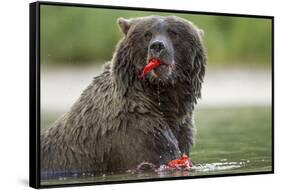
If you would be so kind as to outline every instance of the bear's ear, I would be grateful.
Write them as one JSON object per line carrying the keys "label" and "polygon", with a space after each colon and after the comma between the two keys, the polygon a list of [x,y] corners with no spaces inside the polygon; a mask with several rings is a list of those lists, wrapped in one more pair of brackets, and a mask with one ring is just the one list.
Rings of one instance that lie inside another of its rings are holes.
{"label": "bear's ear", "polygon": [[131,21],[127,19],[125,19],[121,17],[122,18],[118,18],[117,22],[122,32],[126,35],[131,25]]}

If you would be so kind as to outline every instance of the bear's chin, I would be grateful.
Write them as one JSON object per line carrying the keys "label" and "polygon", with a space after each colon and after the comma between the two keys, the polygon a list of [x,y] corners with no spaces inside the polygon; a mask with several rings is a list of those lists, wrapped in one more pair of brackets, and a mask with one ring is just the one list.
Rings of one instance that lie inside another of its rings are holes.
{"label": "bear's chin", "polygon": [[154,69],[146,76],[145,81],[151,84],[155,85],[159,85],[159,84],[163,86],[171,84],[173,82],[173,78],[172,74],[168,73],[170,72],[168,71],[163,74],[163,72],[159,73],[160,72],[155,69]]}
{"label": "bear's chin", "polygon": [[173,80],[174,77],[173,76],[174,66],[172,65],[165,65],[163,64],[152,70],[145,76],[145,80],[153,84],[159,84],[159,83],[163,85],[168,84],[169,84],[174,81]]}

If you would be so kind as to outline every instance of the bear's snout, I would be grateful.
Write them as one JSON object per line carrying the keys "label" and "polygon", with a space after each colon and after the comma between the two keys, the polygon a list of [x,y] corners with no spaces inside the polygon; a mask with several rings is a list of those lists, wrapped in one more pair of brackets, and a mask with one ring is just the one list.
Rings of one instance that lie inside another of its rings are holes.
{"label": "bear's snout", "polygon": [[165,46],[163,42],[158,40],[155,41],[151,43],[149,48],[152,55],[156,56],[158,57],[161,52],[165,49]]}

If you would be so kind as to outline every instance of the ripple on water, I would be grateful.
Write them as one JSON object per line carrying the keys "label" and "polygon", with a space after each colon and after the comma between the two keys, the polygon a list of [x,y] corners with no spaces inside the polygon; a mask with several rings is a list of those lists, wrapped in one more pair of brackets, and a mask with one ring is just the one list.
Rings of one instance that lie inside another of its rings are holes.
{"label": "ripple on water", "polygon": [[215,163],[210,163],[194,165],[191,170],[203,172],[214,171],[224,170],[233,169],[239,168],[245,165],[245,163],[243,162],[219,162]]}
{"label": "ripple on water", "polygon": [[43,180],[43,184],[62,184],[82,182],[94,182],[103,181],[126,180],[131,180],[142,179],[155,178],[176,177],[185,176],[204,175],[224,172],[231,172],[233,169],[242,168],[249,164],[248,160],[243,161],[235,162],[219,162],[200,164],[195,164],[191,170],[167,170],[163,169],[163,171],[157,172],[150,171],[148,172],[142,172],[140,173],[133,170],[129,170],[124,173],[116,173],[96,175],[89,175],[83,172],[81,176],[63,177],[57,178],[59,179]]}

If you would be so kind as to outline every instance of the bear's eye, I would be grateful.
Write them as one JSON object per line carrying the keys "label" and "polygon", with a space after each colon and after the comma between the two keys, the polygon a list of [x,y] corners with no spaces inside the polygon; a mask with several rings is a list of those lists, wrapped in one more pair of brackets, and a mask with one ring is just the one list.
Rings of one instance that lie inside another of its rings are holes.
{"label": "bear's eye", "polygon": [[171,37],[177,37],[178,35],[178,33],[176,31],[169,29],[168,32]]}
{"label": "bear's eye", "polygon": [[148,32],[145,32],[144,36],[147,41],[151,40],[152,36],[152,33],[150,31],[146,31]]}

